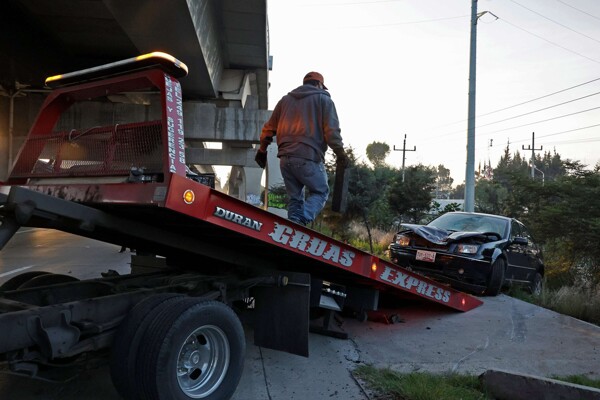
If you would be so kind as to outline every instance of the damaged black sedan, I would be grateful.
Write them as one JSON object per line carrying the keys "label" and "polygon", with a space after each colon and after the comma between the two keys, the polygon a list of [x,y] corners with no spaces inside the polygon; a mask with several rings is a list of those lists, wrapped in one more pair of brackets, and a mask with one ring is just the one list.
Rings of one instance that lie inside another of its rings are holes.
{"label": "damaged black sedan", "polygon": [[544,267],[540,250],[526,227],[515,219],[490,214],[459,212],[450,212],[439,217],[426,225],[402,224],[402,230],[397,233],[389,247],[391,261],[397,264],[449,284],[455,288],[476,294],[497,295],[503,287],[512,284],[523,284],[533,295],[541,292]]}

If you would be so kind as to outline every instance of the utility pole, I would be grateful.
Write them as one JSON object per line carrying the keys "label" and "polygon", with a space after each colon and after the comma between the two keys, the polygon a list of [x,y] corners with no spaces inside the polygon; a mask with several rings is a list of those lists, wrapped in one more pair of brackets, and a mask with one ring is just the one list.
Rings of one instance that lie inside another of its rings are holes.
{"label": "utility pole", "polygon": [[404,136],[403,148],[401,149],[396,149],[396,148],[394,144],[393,150],[396,151],[402,151],[403,155],[402,156],[402,182],[406,181],[405,180],[405,153],[408,151],[416,151],[416,146],[411,150],[407,150],[406,147],[406,133]]}
{"label": "utility pole", "polygon": [[475,176],[474,172],[475,156],[475,112],[476,98],[475,94],[476,90],[476,55],[477,33],[477,20],[484,14],[489,13],[497,19],[499,18],[489,11],[487,11],[477,14],[477,0],[472,0],[471,24],[470,37],[470,53],[469,76],[468,111],[467,144],[467,155],[465,181],[465,197],[464,210],[468,212],[473,212],[474,208]]}
{"label": "utility pole", "polygon": [[527,148],[526,149],[524,145],[522,145],[522,149],[525,150],[531,150],[531,162],[530,160],[531,166],[531,178],[534,179],[535,171],[535,151],[539,151],[543,150],[543,145],[542,147],[541,145],[539,149],[536,149],[534,144],[535,142],[535,132],[532,132],[532,144],[527,146],[529,147]]}
{"label": "utility pole", "polygon": [[469,78],[468,107],[467,147],[466,173],[465,176],[465,197],[464,210],[470,212],[474,212],[474,196],[475,176],[474,172],[475,154],[475,114],[476,66],[476,48],[477,26],[478,15],[477,14],[477,0],[472,0],[470,40],[470,55]]}

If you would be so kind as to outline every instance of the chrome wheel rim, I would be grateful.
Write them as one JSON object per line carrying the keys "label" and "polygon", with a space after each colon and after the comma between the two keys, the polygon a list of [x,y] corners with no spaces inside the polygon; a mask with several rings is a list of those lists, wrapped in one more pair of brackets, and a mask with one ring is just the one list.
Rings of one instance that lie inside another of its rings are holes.
{"label": "chrome wheel rim", "polygon": [[218,326],[206,325],[197,329],[187,337],[180,349],[177,361],[177,378],[180,389],[190,398],[205,398],[214,392],[222,382],[227,372],[230,361],[230,346],[226,335]]}

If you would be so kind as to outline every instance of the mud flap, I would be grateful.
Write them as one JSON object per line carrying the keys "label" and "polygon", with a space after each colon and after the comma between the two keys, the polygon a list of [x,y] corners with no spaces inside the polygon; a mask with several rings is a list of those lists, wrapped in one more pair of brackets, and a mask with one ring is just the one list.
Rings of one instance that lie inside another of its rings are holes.
{"label": "mud flap", "polygon": [[287,278],[287,283],[283,286],[267,286],[255,287],[252,292],[256,306],[254,325],[254,344],[262,347],[308,357],[309,311],[310,289],[310,274],[282,272]]}

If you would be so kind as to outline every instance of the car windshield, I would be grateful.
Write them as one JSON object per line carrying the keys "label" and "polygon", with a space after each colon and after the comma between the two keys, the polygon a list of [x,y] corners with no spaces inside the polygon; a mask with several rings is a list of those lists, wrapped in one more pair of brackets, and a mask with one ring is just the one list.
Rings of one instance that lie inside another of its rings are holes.
{"label": "car windshield", "polygon": [[470,214],[446,213],[428,224],[427,226],[430,226],[449,231],[474,232],[493,232],[499,234],[502,238],[507,234],[508,228],[507,220],[491,216]]}

